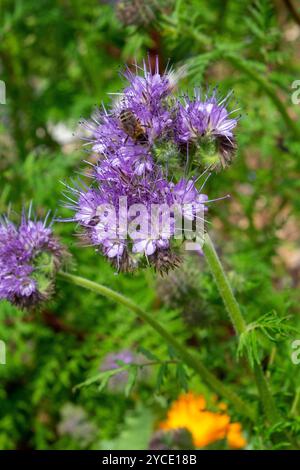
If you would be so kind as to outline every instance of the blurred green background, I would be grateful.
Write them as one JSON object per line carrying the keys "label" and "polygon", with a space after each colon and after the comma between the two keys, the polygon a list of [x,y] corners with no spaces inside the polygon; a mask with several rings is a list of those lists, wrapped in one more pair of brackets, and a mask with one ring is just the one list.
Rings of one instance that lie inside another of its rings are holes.
{"label": "blurred green background", "polygon": [[[222,94],[233,88],[242,115],[237,130],[238,156],[229,169],[210,178],[205,190],[211,199],[231,193],[231,199],[210,205],[209,230],[224,261],[247,322],[274,311],[280,317],[290,316],[291,325],[299,330],[300,248],[299,244],[300,180],[299,104],[292,102],[293,82],[300,78],[300,10],[298,1],[242,0],[131,1],[63,0],[1,0],[0,12],[0,79],[6,84],[6,104],[0,104],[0,212],[5,213],[10,206],[17,212],[32,199],[36,212],[43,216],[49,210],[61,216],[71,215],[63,206],[63,182],[78,177],[85,167],[81,160],[89,158],[81,144],[79,120],[90,116],[95,106],[110,102],[107,93],[119,90],[123,83],[119,74],[124,64],[159,55],[162,70],[169,60],[175,69],[185,64],[187,72],[179,86],[185,91],[196,86],[218,86]],[[75,385],[98,373],[107,354],[127,350],[136,353],[142,346],[164,362],[174,353],[162,345],[159,337],[124,308],[92,294],[59,282],[55,299],[38,315],[21,312],[2,301],[0,305],[0,339],[7,343],[7,365],[0,365],[0,449],[120,449],[147,448],[158,422],[164,418],[169,404],[185,387],[210,397],[210,393],[191,372],[171,366],[166,370],[154,365],[127,395],[110,387],[100,391],[96,384],[73,391]],[[181,279],[185,287],[178,295],[172,279],[159,280],[149,271],[131,275],[115,275],[114,270],[90,248],[77,247],[74,224],[56,224],[55,228],[74,256],[74,268],[80,274],[124,292],[159,318],[170,331],[200,354],[204,362],[223,380],[234,385],[242,396],[256,402],[256,389],[243,361],[236,362],[236,344],[220,299],[203,260],[195,277],[194,261],[188,261]],[[270,341],[265,346],[263,365],[272,382],[277,403],[286,417],[287,425],[300,431],[300,367],[291,362],[291,342],[298,337],[295,332],[277,341]],[[244,426],[249,448],[270,448],[268,432],[264,431],[263,440],[245,421]],[[242,419],[230,409],[233,419]]]}

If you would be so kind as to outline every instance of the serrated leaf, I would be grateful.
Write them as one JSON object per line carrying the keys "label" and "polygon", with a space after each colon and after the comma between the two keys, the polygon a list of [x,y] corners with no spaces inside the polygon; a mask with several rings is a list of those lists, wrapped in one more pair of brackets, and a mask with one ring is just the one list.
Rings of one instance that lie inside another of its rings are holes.
{"label": "serrated leaf", "polygon": [[128,378],[127,383],[125,389],[125,395],[128,396],[129,396],[130,393],[135,384],[138,372],[138,367],[136,366],[131,366],[129,369],[128,374]]}
{"label": "serrated leaf", "polygon": [[173,359],[177,358],[178,356],[176,352],[172,346],[170,345],[168,345],[168,353],[170,358]]}
{"label": "serrated leaf", "polygon": [[164,381],[164,379],[168,372],[168,367],[166,363],[163,363],[159,368],[157,376],[156,386],[157,390],[161,390],[160,389]]}
{"label": "serrated leaf", "polygon": [[188,377],[186,371],[184,367],[180,362],[177,366],[176,371],[176,378],[177,378],[179,383],[184,390],[187,391],[188,391]]}
{"label": "serrated leaf", "polygon": [[159,363],[160,359],[157,356],[150,351],[143,347],[139,347],[138,349],[138,353],[139,352],[149,360],[152,361],[158,361]]}
{"label": "serrated leaf", "polygon": [[101,381],[100,385],[98,387],[98,391],[100,392],[105,389],[109,381],[110,377],[111,376],[105,376]]}
{"label": "serrated leaf", "polygon": [[122,372],[130,367],[130,365],[125,365],[125,366],[114,369],[109,369],[111,370],[104,371],[80,383],[73,387],[73,391],[75,391],[83,387],[91,385],[95,383],[96,382],[101,381],[101,383],[107,379],[106,383],[113,376]]}

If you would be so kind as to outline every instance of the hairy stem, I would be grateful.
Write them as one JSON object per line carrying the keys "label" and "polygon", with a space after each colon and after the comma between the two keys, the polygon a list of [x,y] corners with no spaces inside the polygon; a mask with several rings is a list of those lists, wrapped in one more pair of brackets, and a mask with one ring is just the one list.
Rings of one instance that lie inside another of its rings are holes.
{"label": "hairy stem", "polygon": [[[238,336],[245,332],[247,327],[246,323],[243,317],[239,306],[233,293],[231,286],[222,266],[221,262],[218,256],[211,240],[207,233],[205,236],[205,242],[203,247],[203,251],[211,271],[232,323]],[[260,364],[256,364],[254,370],[255,379],[261,401],[267,421],[271,424],[276,424],[280,418],[279,414],[276,409],[275,402],[269,388],[269,386]]]}
{"label": "hairy stem", "polygon": [[171,334],[156,320],[154,316],[149,314],[131,300],[123,295],[107,287],[84,278],[63,272],[59,272],[59,277],[64,280],[78,286],[104,296],[126,307],[133,312],[145,322],[149,324],[162,338],[175,349],[183,362],[197,373],[206,384],[219,395],[231,402],[231,404],[235,406],[236,410],[254,422],[256,418],[256,414],[253,409],[228,387],[221,382],[217,377],[208,370],[202,362],[191,353]]}
{"label": "hairy stem", "polygon": [[203,251],[207,260],[209,266],[214,278],[231,320],[237,334],[237,335],[241,335],[246,329],[246,324],[240,310],[240,308],[235,298],[230,284],[228,278],[225,273],[223,267],[214,247],[212,241],[207,233],[205,236],[205,242],[203,247]]}

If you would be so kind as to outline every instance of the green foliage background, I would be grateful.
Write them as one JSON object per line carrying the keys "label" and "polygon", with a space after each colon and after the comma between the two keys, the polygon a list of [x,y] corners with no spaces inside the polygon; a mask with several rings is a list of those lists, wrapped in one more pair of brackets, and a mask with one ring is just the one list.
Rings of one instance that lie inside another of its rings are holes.
{"label": "green foliage background", "polygon": [[[300,367],[291,362],[291,341],[300,339],[299,324],[300,249],[299,244],[300,180],[299,105],[291,103],[292,83],[300,77],[299,53],[300,45],[299,7],[292,15],[285,1],[257,0],[193,0],[169,2],[162,11],[156,12],[156,2],[147,2],[156,14],[150,25],[123,25],[116,15],[116,2],[65,0],[2,0],[0,18],[0,79],[6,83],[6,105],[0,105],[0,212],[4,213],[11,206],[16,212],[31,199],[38,214],[45,215],[49,208],[60,215],[69,215],[62,205],[62,183],[83,170],[82,160],[87,158],[79,138],[81,117],[89,117],[95,105],[110,102],[107,93],[120,89],[122,82],[118,73],[123,64],[158,54],[163,67],[170,59],[175,68],[186,65],[186,76],[179,82],[183,90],[217,85],[223,94],[233,88],[242,115],[238,127],[238,154],[235,162],[229,169],[212,177],[206,187],[210,198],[231,194],[231,199],[212,204],[209,212],[210,232],[224,261],[247,322],[256,322],[266,314],[273,315],[273,322],[263,321],[270,338],[263,336],[258,353],[268,376],[272,378],[272,390],[285,419],[282,425],[300,435]],[[180,374],[176,365],[150,367],[146,380],[138,381],[128,394],[114,393],[108,388],[99,391],[97,383],[73,391],[74,386],[99,373],[101,361],[107,353],[129,348],[135,351],[142,347],[153,353],[160,363],[174,357],[157,335],[125,309],[95,295],[59,282],[55,299],[42,311],[35,315],[21,312],[4,302],[0,303],[0,339],[7,343],[7,364],[0,367],[0,449],[10,449],[147,448],[152,433],[165,414],[169,404],[186,387],[212,398],[210,391],[187,369]],[[204,262],[199,263],[199,287],[192,290],[194,303],[200,308],[199,322],[192,326],[184,319],[186,303],[168,306],[160,298],[153,272],[116,276],[113,269],[94,250],[77,246],[73,224],[57,224],[55,229],[74,255],[74,269],[82,275],[123,292],[160,319],[168,329],[197,352],[209,368],[247,399],[258,405],[255,385],[244,358],[237,359],[235,341],[223,305]],[[64,406],[69,403],[84,409],[93,431],[90,441],[58,432]],[[272,448],[269,431],[259,421],[255,428],[242,420],[250,448]],[[58,123],[68,128],[68,141],[61,142],[56,133]],[[280,319],[287,317],[290,328],[279,331]],[[241,421],[234,409],[228,409],[234,419]]]}

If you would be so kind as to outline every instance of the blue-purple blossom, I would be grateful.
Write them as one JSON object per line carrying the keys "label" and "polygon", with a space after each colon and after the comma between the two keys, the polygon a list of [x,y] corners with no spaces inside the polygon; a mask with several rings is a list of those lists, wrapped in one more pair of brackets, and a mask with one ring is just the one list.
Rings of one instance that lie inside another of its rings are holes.
{"label": "blue-purple blossom", "polygon": [[[130,271],[141,265],[151,265],[160,272],[175,268],[179,262],[177,251],[179,234],[182,239],[197,237],[197,223],[204,223],[204,216],[207,210],[208,195],[203,194],[199,171],[200,166],[214,168],[221,165],[225,167],[232,158],[235,147],[234,129],[237,121],[227,109],[228,97],[223,100],[218,99],[216,93],[203,97],[197,89],[193,98],[178,99],[175,94],[177,76],[172,70],[160,73],[158,59],[153,68],[144,61],[142,67],[127,68],[123,75],[128,83],[121,92],[115,93],[111,107],[97,111],[90,122],[84,122],[91,136],[87,140],[97,161],[90,172],[91,184],[70,188],[69,206],[74,212],[73,220],[82,228],[84,240],[101,252],[120,270]],[[160,209],[153,224],[152,216],[157,205]],[[186,222],[190,223],[187,230],[182,228]]]}
{"label": "blue-purple blossom", "polygon": [[189,142],[195,140],[204,135],[221,136],[229,139],[233,139],[233,130],[237,124],[237,119],[231,118],[226,106],[230,95],[219,101],[215,92],[210,96],[206,96],[202,98],[200,91],[197,88],[193,98],[185,97],[182,103],[179,104],[177,118],[177,128],[176,137],[181,142]]}
{"label": "blue-purple blossom", "polygon": [[143,75],[139,75],[139,69],[137,66],[134,74],[128,67],[124,75],[129,82],[129,86],[125,88],[120,97],[118,104],[115,108],[117,110],[125,107],[130,110],[137,116],[144,127],[149,141],[152,145],[156,139],[163,137],[168,135],[172,129],[172,109],[170,109],[167,99],[171,94],[174,87],[174,76],[171,71],[160,75],[159,68],[159,63],[157,58],[154,70],[144,62],[141,70]]}
{"label": "blue-purple blossom", "polygon": [[[172,113],[168,100],[174,88],[176,80],[174,74],[171,70],[163,74],[159,74],[159,64],[157,59],[154,70],[144,62],[142,69],[136,65],[135,72],[127,68],[123,75],[130,84],[121,92],[116,94],[116,98],[109,112],[103,106],[103,110],[95,113],[91,122],[85,122],[85,126],[92,134],[91,142],[93,151],[99,154],[113,153],[118,154],[121,148],[126,154],[147,152],[156,139],[166,137],[172,132],[172,126],[173,122]],[[138,120],[143,128],[147,141],[148,145],[142,146],[137,150],[137,143],[130,137],[126,133],[122,128],[119,117],[122,110],[130,110]]]}
{"label": "blue-purple blossom", "polygon": [[[176,184],[165,179],[158,171],[141,176],[110,166],[106,162],[99,175],[99,168],[95,166],[94,184],[93,188],[78,188],[74,190],[77,197],[71,205],[75,211],[75,220],[84,230],[84,237],[87,243],[95,246],[120,269],[131,270],[137,266],[143,259],[140,255],[145,256],[150,264],[156,265],[156,257],[151,257],[159,251],[163,251],[164,257],[177,264],[179,260],[169,253],[176,228],[176,224],[174,210],[179,211],[182,217],[191,221],[198,218],[203,219],[207,197],[196,189],[193,180],[186,180],[182,179]],[[127,230],[140,216],[141,223],[136,222],[138,228],[132,231],[128,230],[124,237],[121,230],[122,212],[121,204],[124,200],[126,205],[125,210],[126,226]],[[159,209],[157,217],[158,227],[152,221],[151,217],[155,208]],[[167,262],[168,269],[172,266]]]}
{"label": "blue-purple blossom", "polygon": [[230,95],[229,93],[224,99],[218,99],[216,92],[209,96],[202,97],[200,92],[197,88],[194,93],[194,96],[191,100],[188,96],[184,97],[183,102],[178,102],[178,109],[176,115],[176,128],[175,137],[178,143],[183,144],[193,144],[198,146],[198,157],[212,157],[212,164],[219,160],[224,168],[231,160],[235,151],[236,146],[233,131],[237,124],[237,119],[231,116],[233,114],[228,112],[227,107]]}
{"label": "blue-purple blossom", "polygon": [[199,192],[196,188],[195,183],[193,179],[189,180],[181,179],[177,184],[173,186],[172,190],[172,194],[174,199],[174,203],[179,204],[182,209],[182,214],[186,219],[193,220],[197,214],[204,214],[207,210],[207,206],[205,205],[208,199],[207,195],[199,193]]}
{"label": "blue-purple blossom", "polygon": [[61,265],[64,250],[59,242],[54,236],[51,227],[46,225],[47,220],[43,221],[30,219],[30,211],[28,217],[23,210],[20,225],[16,225],[6,217],[0,218],[0,299],[5,299],[18,306],[26,308],[30,308],[35,306],[48,298],[52,290],[55,273]]}

